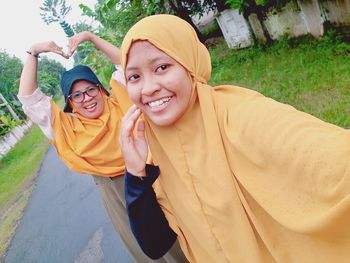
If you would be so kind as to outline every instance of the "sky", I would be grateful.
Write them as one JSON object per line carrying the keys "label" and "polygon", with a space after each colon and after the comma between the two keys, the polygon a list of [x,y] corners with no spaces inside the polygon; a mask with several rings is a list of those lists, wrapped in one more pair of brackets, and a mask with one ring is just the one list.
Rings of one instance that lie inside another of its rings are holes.
{"label": "sky", "polygon": [[[64,48],[66,48],[67,39],[63,30],[58,23],[53,23],[49,25],[45,24],[40,15],[40,7],[45,0],[24,0],[20,1],[6,0],[2,2],[0,13],[0,30],[1,34],[0,43],[0,49],[5,50],[8,54],[13,55],[19,58],[24,62],[27,55],[26,51],[35,43],[39,42],[52,40]],[[97,0],[66,0],[66,4],[72,7],[71,11],[66,17],[66,21],[71,24],[81,21],[91,22],[90,18],[83,16],[78,4],[83,3],[91,8],[93,8]],[[73,59],[67,60],[55,54],[46,53],[50,59],[54,59],[60,62],[68,69],[72,67],[73,63]]]}

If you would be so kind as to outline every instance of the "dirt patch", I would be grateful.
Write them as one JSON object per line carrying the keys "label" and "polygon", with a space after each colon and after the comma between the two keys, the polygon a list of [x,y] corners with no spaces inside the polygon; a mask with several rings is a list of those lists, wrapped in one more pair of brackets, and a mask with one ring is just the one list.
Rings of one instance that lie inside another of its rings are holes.
{"label": "dirt patch", "polygon": [[340,101],[341,99],[341,95],[339,91],[335,89],[324,89],[321,91],[306,91],[301,94],[300,98],[303,102],[305,105],[309,105],[309,107],[312,107],[313,111],[319,113],[330,105],[335,103],[336,101]]}
{"label": "dirt patch", "polygon": [[207,39],[204,44],[205,44],[205,45],[207,48],[214,47],[219,44],[223,42],[223,40],[224,42],[223,37],[214,37]]}

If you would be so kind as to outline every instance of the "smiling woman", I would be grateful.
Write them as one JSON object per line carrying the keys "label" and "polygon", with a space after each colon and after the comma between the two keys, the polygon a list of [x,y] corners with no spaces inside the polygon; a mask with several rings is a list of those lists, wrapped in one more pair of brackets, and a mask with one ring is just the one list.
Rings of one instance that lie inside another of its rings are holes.
{"label": "smiling woman", "polygon": [[128,83],[128,92],[129,96],[136,106],[148,116],[153,123],[160,126],[169,125],[175,122],[185,111],[191,95],[191,81],[190,76],[184,67],[166,54],[146,41],[138,41],[131,47],[128,59],[128,65],[126,69],[126,75]]}
{"label": "smiling woman", "polygon": [[[108,93],[101,85],[100,83],[95,83],[90,76],[94,76],[91,70],[87,67],[81,66],[77,66],[71,70],[64,73],[62,80],[69,78],[75,80],[71,86],[70,91],[70,95],[67,96],[66,101],[66,112],[70,108],[72,112],[76,112],[85,117],[91,119],[95,119],[101,116],[103,112],[105,104],[104,98]],[[76,77],[77,71],[82,71],[83,69],[87,72],[85,77],[81,76]]]}
{"label": "smiling woman", "polygon": [[[124,115],[120,140],[126,167],[126,184],[128,211],[133,231],[141,246],[154,254],[161,255],[155,239],[168,239],[176,233],[187,259],[191,262],[325,262],[348,262],[350,255],[350,227],[349,223],[350,205],[350,131],[322,121],[291,106],[277,102],[250,89],[229,85],[211,86],[207,84],[211,73],[211,63],[208,50],[199,40],[193,28],[182,19],[169,15],[157,15],[144,18],[134,25],[125,36],[121,49],[122,63],[128,77],[128,92],[135,105]],[[153,160],[159,167],[146,165],[148,142]],[[150,62],[156,57],[163,57],[160,64]],[[178,74],[174,69],[181,65],[185,73]],[[149,231],[154,226],[164,231]],[[136,68],[136,58],[141,58]],[[170,115],[171,121],[163,122]],[[148,175],[140,180],[137,176]],[[180,90],[187,94],[182,97]],[[168,62],[169,58],[177,62]]]}

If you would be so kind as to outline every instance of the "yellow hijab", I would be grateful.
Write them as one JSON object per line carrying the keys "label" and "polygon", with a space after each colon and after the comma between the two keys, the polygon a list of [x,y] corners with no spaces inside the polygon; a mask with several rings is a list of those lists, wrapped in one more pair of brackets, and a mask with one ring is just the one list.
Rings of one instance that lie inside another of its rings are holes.
{"label": "yellow hijab", "polygon": [[350,262],[350,172],[349,168],[350,150],[350,135],[349,131],[327,123],[307,114],[263,96],[254,91],[234,86],[221,86],[211,87],[205,83],[209,78],[211,69],[208,51],[198,40],[194,30],[184,21],[171,15],[157,15],[140,20],[126,35],[121,48],[123,65],[125,69],[129,49],[133,41],[146,40],[176,60],[188,70],[193,80],[193,94],[187,111],[175,124],[168,127],[157,127],[148,120],[147,135],[154,162],[160,165],[161,173],[156,190],[161,205],[171,226],[177,234],[183,251],[191,262],[308,262]]}
{"label": "yellow hijab", "polygon": [[126,92],[116,81],[111,80],[110,84],[112,88],[112,96],[110,97],[103,93],[103,97],[105,105],[102,115],[96,119],[92,119],[86,118],[77,113],[69,114],[61,111],[56,104],[52,103],[53,118],[52,125],[54,131],[55,137],[52,143],[55,147],[60,157],[69,168],[78,173],[92,174],[94,175],[112,177],[124,173],[125,166],[119,146],[118,137],[119,139],[120,122],[124,114],[131,104]]}

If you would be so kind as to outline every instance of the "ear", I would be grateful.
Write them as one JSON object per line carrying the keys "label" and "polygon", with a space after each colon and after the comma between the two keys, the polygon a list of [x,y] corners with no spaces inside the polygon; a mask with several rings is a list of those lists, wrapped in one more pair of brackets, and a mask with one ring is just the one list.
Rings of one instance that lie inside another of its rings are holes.
{"label": "ear", "polygon": [[98,85],[101,91],[103,91],[105,95],[109,96],[111,94],[107,91],[108,90],[103,87],[104,86],[99,85]]}
{"label": "ear", "polygon": [[71,108],[73,113],[76,113],[77,111],[77,110],[74,104],[71,100],[68,100],[69,105]]}

